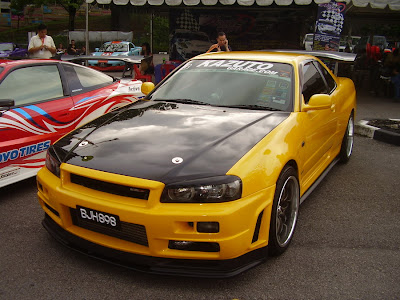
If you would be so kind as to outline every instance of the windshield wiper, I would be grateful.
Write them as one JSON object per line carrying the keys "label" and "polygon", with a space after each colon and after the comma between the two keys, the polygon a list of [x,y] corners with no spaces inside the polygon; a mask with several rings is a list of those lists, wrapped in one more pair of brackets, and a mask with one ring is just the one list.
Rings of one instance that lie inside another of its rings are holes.
{"label": "windshield wiper", "polygon": [[259,105],[228,105],[230,106],[225,106],[223,107],[238,108],[249,109],[256,110],[260,110],[277,111],[282,111],[279,109],[268,107],[263,106]]}
{"label": "windshield wiper", "polygon": [[171,102],[187,104],[191,104],[206,105],[212,105],[209,103],[205,102],[196,100],[188,99],[151,99],[154,101],[160,101]]}

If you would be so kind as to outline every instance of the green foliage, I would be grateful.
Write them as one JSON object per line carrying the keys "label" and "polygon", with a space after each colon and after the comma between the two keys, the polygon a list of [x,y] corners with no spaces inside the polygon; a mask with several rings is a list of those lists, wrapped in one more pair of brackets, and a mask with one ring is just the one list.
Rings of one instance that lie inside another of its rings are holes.
{"label": "green foliage", "polygon": [[32,2],[29,0],[12,0],[10,3],[10,7],[12,11],[13,14],[23,14],[24,8],[27,4],[31,4],[28,2]]}
{"label": "green foliage", "polygon": [[[153,53],[164,52],[168,51],[169,45],[169,22],[168,17],[158,16],[153,16],[153,46],[152,51]],[[148,42],[150,45],[150,21],[151,17],[150,14],[142,14],[134,13],[133,18],[137,24],[141,24],[141,29],[135,27],[135,25],[133,29],[134,35],[134,44],[140,45],[144,42]]]}
{"label": "green foliage", "polygon": [[168,17],[161,17],[157,16],[153,18],[153,49],[154,47],[153,53],[157,53],[161,51],[168,51],[169,45],[169,22]]}

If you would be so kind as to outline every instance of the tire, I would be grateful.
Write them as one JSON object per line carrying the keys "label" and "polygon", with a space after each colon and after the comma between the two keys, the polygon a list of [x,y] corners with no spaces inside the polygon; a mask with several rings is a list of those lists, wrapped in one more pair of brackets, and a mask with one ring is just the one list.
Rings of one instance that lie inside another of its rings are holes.
{"label": "tire", "polygon": [[349,118],[344,136],[342,141],[341,148],[339,155],[339,159],[341,163],[347,163],[349,160],[351,156],[353,148],[354,142],[354,120],[353,113],[352,113]]}
{"label": "tire", "polygon": [[300,189],[296,170],[291,166],[286,165],[281,173],[277,181],[272,209],[269,234],[268,253],[269,256],[276,256],[282,254],[288,247],[292,239],[294,231],[296,226],[298,214],[300,195]]}

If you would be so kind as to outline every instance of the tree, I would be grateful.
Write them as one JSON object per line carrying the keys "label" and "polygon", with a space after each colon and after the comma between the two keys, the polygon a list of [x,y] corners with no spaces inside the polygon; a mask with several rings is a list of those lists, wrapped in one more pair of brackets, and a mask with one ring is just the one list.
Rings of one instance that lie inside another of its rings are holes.
{"label": "tree", "polygon": [[12,0],[10,4],[11,13],[14,15],[18,16],[18,23],[17,28],[19,28],[19,22],[22,15],[23,17],[24,13],[24,7],[31,1],[27,0]]}
{"label": "tree", "polygon": [[[61,6],[68,12],[69,16],[68,29],[71,31],[75,30],[75,18],[77,10],[79,9],[84,2],[84,0],[55,0],[56,4],[58,4]],[[45,1],[49,1],[47,0],[42,0]]]}
{"label": "tree", "polygon": [[68,13],[69,17],[68,26],[69,31],[75,30],[75,19],[76,13],[77,11],[84,2],[84,0],[11,0],[11,4],[10,5],[11,9],[15,9],[17,11],[23,11],[25,6],[29,4],[33,4],[37,6],[38,7],[42,5],[54,4],[54,3],[59,5],[65,9]]}

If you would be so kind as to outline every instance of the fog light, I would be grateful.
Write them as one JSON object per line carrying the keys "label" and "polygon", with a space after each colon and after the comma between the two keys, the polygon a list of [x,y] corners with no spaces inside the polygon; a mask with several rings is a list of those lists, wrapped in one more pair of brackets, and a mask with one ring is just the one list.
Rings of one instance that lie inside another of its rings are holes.
{"label": "fog light", "polygon": [[171,249],[189,251],[213,252],[218,252],[220,251],[220,247],[218,243],[210,242],[202,242],[182,241],[176,241],[170,240],[169,243],[168,248]]}
{"label": "fog light", "polygon": [[189,248],[190,246],[194,244],[194,242],[186,241],[170,241],[169,244],[169,248],[175,249],[178,250],[185,250]]}
{"label": "fog light", "polygon": [[219,231],[219,223],[217,222],[198,222],[197,225],[197,231],[203,233],[218,233]]}

